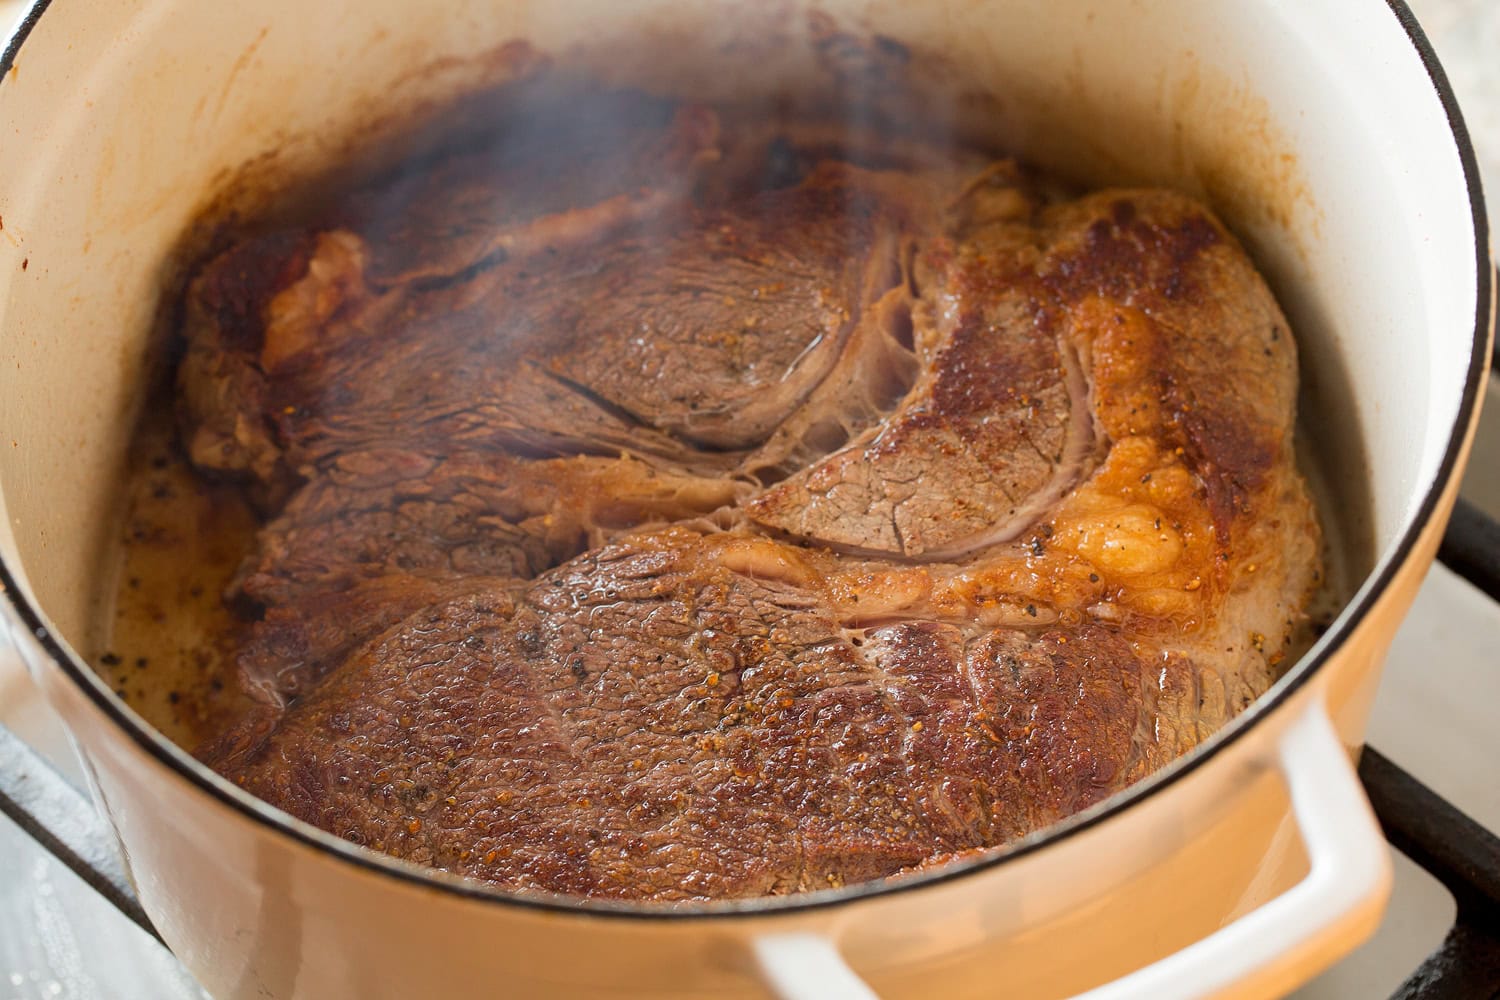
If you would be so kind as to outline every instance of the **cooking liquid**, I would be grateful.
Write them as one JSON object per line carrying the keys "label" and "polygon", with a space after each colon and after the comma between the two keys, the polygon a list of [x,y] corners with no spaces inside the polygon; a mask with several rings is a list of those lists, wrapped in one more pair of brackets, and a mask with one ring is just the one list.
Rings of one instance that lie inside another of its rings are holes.
{"label": "cooking liquid", "polygon": [[222,598],[239,564],[252,549],[259,520],[234,485],[209,483],[190,466],[177,438],[169,400],[153,399],[137,432],[124,492],[126,516],[115,571],[112,628],[95,668],[121,698],[170,739],[190,751],[225,725],[225,721],[249,702],[235,676],[233,655],[242,624]]}

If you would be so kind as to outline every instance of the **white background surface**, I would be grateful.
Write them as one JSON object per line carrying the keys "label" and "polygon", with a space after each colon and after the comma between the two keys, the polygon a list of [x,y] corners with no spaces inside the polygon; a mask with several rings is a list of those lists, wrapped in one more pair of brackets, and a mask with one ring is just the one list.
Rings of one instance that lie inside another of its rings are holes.
{"label": "white background surface", "polygon": [[[1493,651],[1500,642],[1500,608],[1439,566],[1426,583],[1412,615],[1395,642],[1372,722],[1369,742],[1490,828],[1500,831],[1500,784],[1494,779],[1494,762],[1500,759],[1500,670]],[[204,996],[166,951],[127,922],[5,820],[0,820],[0,1000],[167,1000]],[[1493,199],[1500,204],[1500,4],[1490,0],[1411,0],[1459,93]],[[1387,996],[1441,940],[1453,916],[1453,901],[1435,881],[1397,855],[1397,882],[1392,908],[1375,940],[1295,996],[1301,1000]],[[66,763],[70,754],[61,733],[9,652],[0,650],[0,720]],[[1492,384],[1486,426],[1465,487],[1467,494],[1500,516],[1500,395]],[[13,23],[24,4],[0,0],[0,27]]]}

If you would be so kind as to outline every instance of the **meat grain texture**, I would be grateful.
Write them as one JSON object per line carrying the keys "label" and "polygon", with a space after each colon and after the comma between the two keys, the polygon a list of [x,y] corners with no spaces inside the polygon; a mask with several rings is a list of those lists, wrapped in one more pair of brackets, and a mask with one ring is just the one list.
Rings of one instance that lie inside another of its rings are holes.
{"label": "meat grain texture", "polygon": [[248,235],[204,265],[189,291],[178,408],[190,457],[205,473],[241,477],[268,518],[227,599],[245,611],[238,665],[256,706],[198,752],[227,778],[296,816],[360,845],[506,887],[621,899],[692,900],[799,892],[888,877],[1014,841],[1126,787],[1200,743],[1270,685],[1319,578],[1319,532],[1293,453],[1296,354],[1284,317],[1242,250],[1202,204],[1168,191],[1112,190],[1059,201],[1008,162],[967,168],[820,155],[789,172],[784,141],[744,140],[705,108],[608,93],[600,113],[537,115],[485,148],[413,168],[361,190],[310,223]]}

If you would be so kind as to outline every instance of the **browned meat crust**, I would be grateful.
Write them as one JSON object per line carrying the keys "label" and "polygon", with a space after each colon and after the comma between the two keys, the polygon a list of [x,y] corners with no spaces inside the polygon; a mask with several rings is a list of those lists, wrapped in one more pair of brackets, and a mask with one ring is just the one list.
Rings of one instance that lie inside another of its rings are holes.
{"label": "browned meat crust", "polygon": [[[1240,247],[1203,206],[1170,192],[1109,191],[1062,203],[1037,195],[1006,165],[964,179],[939,166],[871,169],[826,160],[771,188],[723,178],[715,115],[616,93],[607,106],[639,127],[477,151],[357,195],[333,223],[244,240],[206,265],[190,291],[180,410],[195,463],[254,483],[273,513],[229,595],[247,614],[239,664],[258,706],[200,752],[220,772],[289,812],[360,844],[516,889],[672,900],[802,891],[879,877],[1013,840],[1122,788],[1196,745],[1270,684],[1319,577],[1319,530],[1292,451],[1297,359],[1284,318]],[[612,164],[611,183],[577,165],[580,149]]]}

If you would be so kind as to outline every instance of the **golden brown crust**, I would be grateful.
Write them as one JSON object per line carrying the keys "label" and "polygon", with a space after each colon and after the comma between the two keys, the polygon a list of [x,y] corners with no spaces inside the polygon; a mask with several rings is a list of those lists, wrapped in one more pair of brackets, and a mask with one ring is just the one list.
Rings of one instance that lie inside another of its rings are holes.
{"label": "golden brown crust", "polygon": [[[263,533],[236,595],[257,607],[240,663],[262,703],[203,753],[227,776],[301,817],[363,844],[508,886],[624,898],[686,899],[798,891],[877,877],[1007,842],[1100,800],[1192,748],[1269,685],[1318,573],[1318,528],[1292,452],[1297,360],[1284,318],[1242,249],[1203,205],[1169,192],[1113,190],[1058,204],[1037,196],[1008,165],[962,180],[940,170],[869,170],[828,162],[771,191],[710,184],[714,200],[660,211],[646,235],[600,224],[584,242],[554,236],[544,269],[479,231],[463,230],[456,267],[434,269],[383,244],[423,220],[255,244],[222,257],[195,286],[195,337],[182,373],[198,432],[233,445],[202,466],[310,478]],[[566,234],[626,204],[588,184],[587,202],[524,218],[513,232]],[[691,152],[712,132],[663,116]]]}

